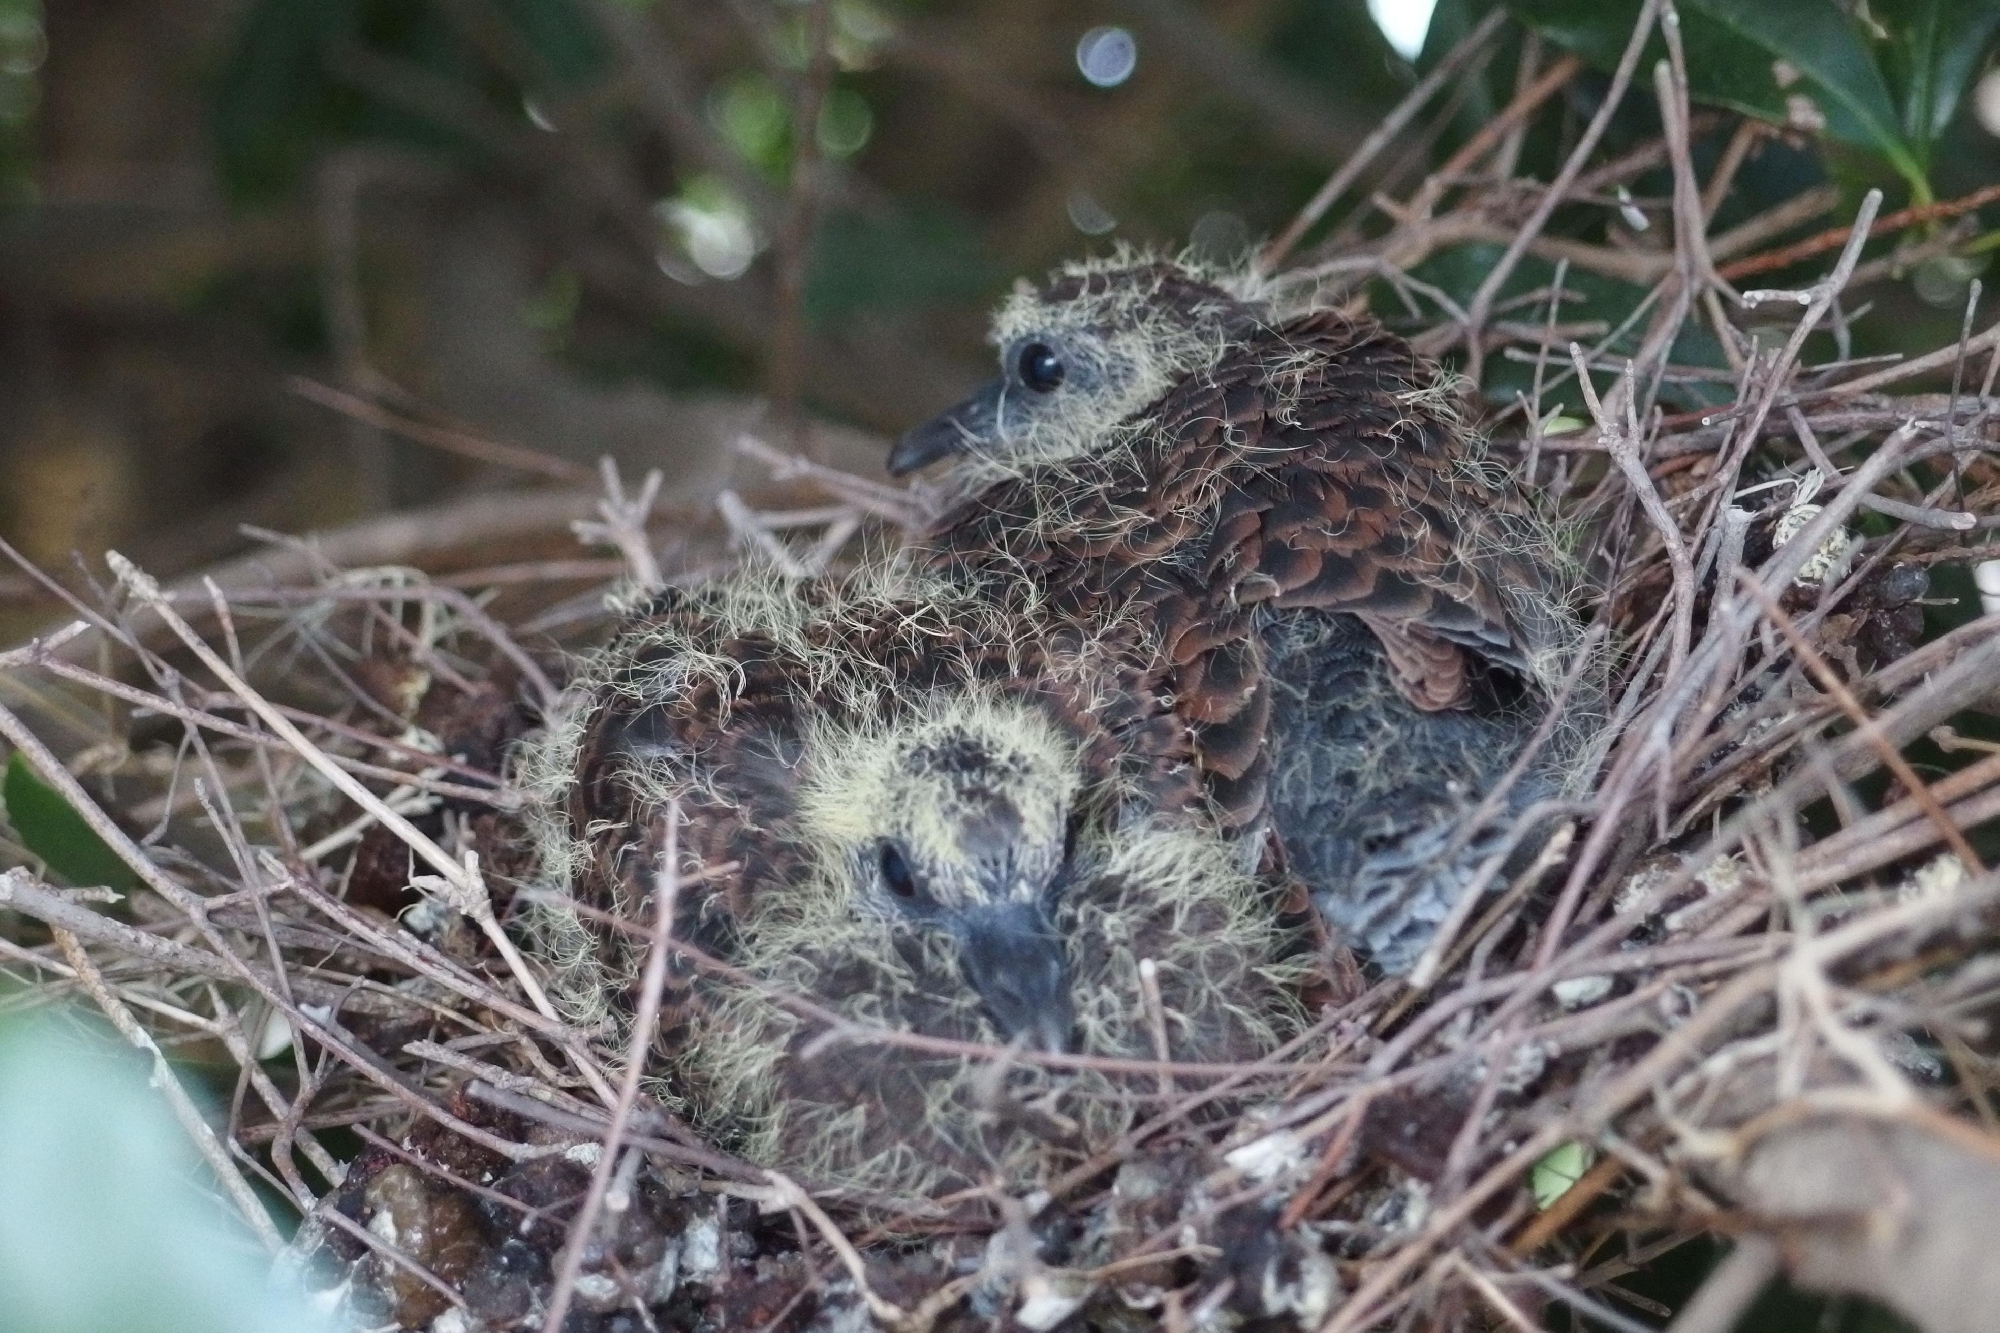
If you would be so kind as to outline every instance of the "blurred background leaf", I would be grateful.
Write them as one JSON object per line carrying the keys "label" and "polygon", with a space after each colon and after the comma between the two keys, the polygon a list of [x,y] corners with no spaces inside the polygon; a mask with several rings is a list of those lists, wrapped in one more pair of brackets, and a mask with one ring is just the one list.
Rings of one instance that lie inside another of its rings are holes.
{"label": "blurred background leaf", "polygon": [[328,1325],[269,1285],[267,1257],[215,1193],[202,1187],[204,1167],[152,1087],[144,1059],[69,1014],[0,1015],[0,1234],[0,1333],[100,1333],[117,1328],[153,1333],[311,1333]]}
{"label": "blurred background leaf", "polygon": [[1874,0],[1868,10],[1874,21],[1874,36],[1886,76],[1900,108],[1900,123],[1906,139],[1926,154],[1950,124],[2000,26],[2000,5],[1990,0]]}
{"label": "blurred background leaf", "polygon": [[[984,314],[1009,281],[1112,243],[1180,248],[1232,263],[1278,229],[1414,82],[1495,6],[1484,0],[968,0],[172,0],[127,10],[0,1],[0,218],[0,467],[0,533],[47,567],[114,544],[166,574],[244,550],[243,523],[296,531],[531,477],[418,447],[299,400],[287,386],[301,372],[355,394],[588,467],[608,453],[634,471],[664,465],[675,493],[693,498],[742,478],[727,446],[743,429],[769,431],[779,330],[801,324],[800,409],[863,471],[879,461],[859,441],[891,436],[985,374]],[[1769,123],[1716,207],[1723,228],[1828,180],[1851,199],[1886,179],[1918,203],[2000,177],[2000,139],[1972,114],[2000,24],[1995,0],[1686,0],[1678,6],[1699,101]],[[1388,226],[1371,197],[1396,197],[1476,134],[1557,51],[1575,51],[1594,67],[1535,114],[1509,150],[1524,177],[1551,179],[1602,92],[1639,0],[1511,0],[1511,24],[1305,239],[1360,244]],[[1869,354],[1936,340],[1988,252],[1973,240],[1872,298],[1898,313],[1855,332]],[[1632,228],[1609,202],[1560,210],[1550,234],[1634,253],[1661,245],[1662,229]],[[1576,319],[1615,326],[1631,313],[1638,286],[1572,268]],[[1447,246],[1419,267],[1463,301],[1494,253],[1485,239]],[[1658,132],[1644,95],[1614,116],[1603,151],[1626,152]],[[1659,222],[1671,182],[1659,169],[1631,181],[1631,214]],[[35,624],[33,588],[0,575],[0,619]],[[1505,402],[1532,370],[1499,356],[1484,369],[1486,388]],[[1732,129],[1712,116],[1695,140],[1697,168],[1713,170]],[[1503,297],[1523,301],[1552,271],[1531,255]],[[1712,402],[1713,385],[1674,385],[1678,405]],[[1677,349],[1705,369],[1722,364],[1719,344]],[[1394,322],[1402,303],[1378,283],[1372,302]],[[802,142],[798,110],[810,93],[819,107]],[[799,300],[779,280],[796,250]]]}

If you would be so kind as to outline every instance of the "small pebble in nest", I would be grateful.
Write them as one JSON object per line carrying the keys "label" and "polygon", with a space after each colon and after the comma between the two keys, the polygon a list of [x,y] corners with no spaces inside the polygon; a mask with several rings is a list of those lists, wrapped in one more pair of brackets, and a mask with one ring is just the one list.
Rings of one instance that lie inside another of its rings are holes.
{"label": "small pebble in nest", "polygon": [[1204,783],[1231,830],[1278,832],[1288,866],[1310,884],[1328,923],[1388,973],[1408,972],[1525,806],[1560,791],[1598,716],[1598,670],[1587,665],[1568,689],[1560,726],[1503,802],[1469,830],[1466,819],[1527,744],[1576,665],[1580,635],[1570,609],[1580,586],[1557,528],[1479,449],[1448,376],[1378,325],[1322,308],[1295,284],[1125,253],[1065,268],[1039,289],[1023,285],[1000,308],[991,331],[1003,374],[969,398],[903,436],[888,460],[897,475],[949,458],[940,515],[925,541],[942,569],[1009,572],[1055,617],[1133,616],[1166,646],[1172,707],[1193,736]]}
{"label": "small pebble in nest", "polygon": [[[523,768],[543,878],[558,892],[539,912],[538,945],[574,1018],[615,1033],[630,1017],[660,894],[673,883],[675,952],[650,1068],[662,1097],[745,1158],[864,1203],[907,1202],[991,1182],[1026,1189],[1107,1145],[1162,1088],[1156,1071],[1109,1071],[1037,1058],[1045,1053],[1211,1062],[1254,1061],[1300,1030],[1299,984],[1309,960],[1270,886],[1244,865],[1244,848],[1216,836],[1187,744],[1127,627],[1045,637],[990,598],[873,566],[845,582],[790,583],[757,571],[653,600],[583,669]],[[1018,1048],[998,1064],[952,1043]]]}

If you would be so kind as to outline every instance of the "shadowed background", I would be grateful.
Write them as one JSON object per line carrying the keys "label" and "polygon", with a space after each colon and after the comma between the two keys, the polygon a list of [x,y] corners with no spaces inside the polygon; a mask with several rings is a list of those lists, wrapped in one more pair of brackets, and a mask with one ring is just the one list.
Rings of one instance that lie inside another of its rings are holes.
{"label": "shadowed background", "polygon": [[[303,532],[464,492],[578,478],[600,454],[667,472],[667,496],[696,500],[748,467],[726,448],[745,429],[872,473],[884,439],[950,400],[986,371],[983,314],[1010,280],[1117,241],[1195,249],[1227,261],[1277,230],[1487,4],[1445,0],[1412,67],[1360,0],[652,0],[0,0],[0,537],[71,582],[108,545],[172,575],[249,548],[242,524]],[[1416,180],[1505,103],[1523,60],[1512,36],[1409,128],[1342,203]],[[1829,171],[1850,190],[1896,174],[1861,151],[1820,151],[1768,142],[1720,219]],[[1917,274],[1891,297],[1911,310],[1870,326],[1930,347],[1947,335],[1979,259]],[[344,413],[296,376],[462,437],[520,445],[547,455],[537,470],[427,447]],[[2000,159],[1975,115],[1961,114],[1941,136],[1932,171],[1939,198],[1994,178]],[[1546,179],[1589,113],[1595,76],[1537,120],[1521,146],[1524,167]],[[0,622],[14,635],[55,610],[11,570],[0,571]],[[1574,43],[1598,6],[1540,0],[1516,7]],[[1382,23],[1415,56],[1428,4],[1376,0]],[[1430,261],[1447,290],[1475,282],[1483,251],[1467,246]]]}
{"label": "shadowed background", "polygon": [[[244,549],[239,523],[315,529],[459,489],[547,479],[403,442],[297,396],[293,375],[586,466],[602,453],[667,471],[669,493],[711,486],[723,472],[719,449],[739,427],[785,431],[792,407],[883,437],[928,414],[984,372],[983,314],[1007,281],[1113,239],[1180,246],[1190,236],[1229,256],[1281,223],[1411,80],[1359,3],[792,3],[595,0],[325,0],[64,0],[46,7],[4,0],[12,25],[0,225],[0,534],[48,567],[113,544],[170,573]],[[873,471],[878,460],[847,441],[850,464]]]}

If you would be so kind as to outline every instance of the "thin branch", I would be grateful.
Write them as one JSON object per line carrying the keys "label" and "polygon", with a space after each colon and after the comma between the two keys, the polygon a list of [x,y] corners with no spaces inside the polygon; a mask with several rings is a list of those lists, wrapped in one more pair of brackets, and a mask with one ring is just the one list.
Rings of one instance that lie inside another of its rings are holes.
{"label": "thin branch", "polygon": [[587,467],[537,450],[491,440],[464,430],[450,429],[415,421],[381,407],[363,397],[325,385],[305,376],[293,376],[287,382],[292,392],[305,399],[380,430],[386,430],[423,445],[495,465],[544,475],[571,483],[588,483],[594,474]]}
{"label": "thin branch", "polygon": [[775,418],[799,451],[818,457],[824,451],[811,437],[802,402],[806,337],[806,279],[820,185],[819,123],[835,70],[831,48],[832,0],[805,0],[806,68],[797,85],[791,142],[792,161],[789,191],[776,242],[775,320],[769,378]]}
{"label": "thin branch", "polygon": [[616,460],[608,456],[601,459],[599,469],[604,495],[597,503],[600,520],[575,520],[570,526],[580,542],[611,546],[623,555],[631,581],[640,589],[650,591],[664,587],[666,582],[645,529],[664,479],[660,469],[649,469],[636,495],[627,497]]}
{"label": "thin branch", "polygon": [[1506,10],[1495,8],[1409,91],[1303,206],[1287,227],[1256,256],[1252,271],[1261,274],[1272,274],[1311,228],[1317,224],[1334,202],[1353,184],[1380,153],[1409,124],[1440,88],[1452,79],[1482,50],[1507,20]]}
{"label": "thin branch", "polygon": [[268,1253],[277,1254],[285,1243],[259,1199],[231,1161],[225,1148],[196,1106],[156,1043],[106,985],[103,976],[75,936],[59,927],[51,927],[54,938],[82,986],[128,1042],[152,1058],[151,1084],[163,1094],[176,1120],[215,1173],[216,1178]]}
{"label": "thin branch", "polygon": [[1567,194],[1622,101],[1658,13],[1660,0],[1644,0],[1637,22],[1601,104],[1553,182],[1481,284],[1469,306],[1465,334],[1469,349],[1468,372],[1476,381],[1480,359],[1478,338],[1500,291],[1527,250]]}
{"label": "thin branch", "polygon": [[[1788,247],[1746,257],[1723,266],[1719,275],[1730,280],[1788,267],[1807,258],[1839,248],[1849,240],[1849,229],[1834,227]],[[1955,199],[1910,207],[1884,215],[1872,223],[1867,235],[1874,237],[1923,223],[1958,216],[2000,200],[2000,184],[1992,184]]]}
{"label": "thin branch", "polygon": [[1666,1333],[1730,1333],[1778,1271],[1780,1255],[1777,1243],[1766,1237],[1754,1234],[1739,1237],[1732,1251],[1711,1273],[1667,1328]]}
{"label": "thin branch", "polygon": [[1688,655],[1692,633],[1695,593],[1692,560],[1679,526],[1659,494],[1640,457],[1636,423],[1632,418],[1633,391],[1632,368],[1628,362],[1620,399],[1627,408],[1627,421],[1621,425],[1608,417],[1590,379],[1580,346],[1571,342],[1569,350],[1586,403],[1599,428],[1600,443],[1612,457],[1660,535],[1670,561],[1674,591],[1671,646],[1667,674],[1669,678],[1679,677]]}

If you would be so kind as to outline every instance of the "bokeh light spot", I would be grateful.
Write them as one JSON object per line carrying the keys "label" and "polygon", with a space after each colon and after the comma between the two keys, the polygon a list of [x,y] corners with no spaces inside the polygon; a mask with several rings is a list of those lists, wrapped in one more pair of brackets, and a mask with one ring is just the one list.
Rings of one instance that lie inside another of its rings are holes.
{"label": "bokeh light spot", "polygon": [[1127,29],[1113,26],[1101,26],[1089,30],[1079,39],[1076,49],[1077,67],[1086,80],[1096,86],[1106,88],[1118,86],[1130,78],[1136,66],[1136,39]]}
{"label": "bokeh light spot", "polygon": [[817,141],[822,152],[830,158],[845,158],[859,152],[869,140],[873,127],[873,115],[867,101],[852,89],[837,87],[830,90],[820,110],[817,128]]}
{"label": "bokeh light spot", "polygon": [[[672,232],[687,260],[705,276],[727,281],[737,278],[748,270],[760,246],[747,207],[726,184],[712,177],[697,177],[677,195],[656,204],[656,212]],[[672,275],[672,268],[663,262],[662,269]]]}
{"label": "bokeh light spot", "polygon": [[1976,84],[1972,98],[1976,117],[1983,128],[1992,135],[2000,136],[2000,66],[1986,72]]}
{"label": "bokeh light spot", "polygon": [[1406,60],[1415,61],[1422,50],[1438,0],[1368,0],[1368,10],[1390,46]]}
{"label": "bokeh light spot", "polygon": [[31,75],[40,69],[48,54],[47,38],[39,17],[31,12],[0,12],[0,74],[15,76]]}
{"label": "bokeh light spot", "polygon": [[1068,196],[1067,211],[1069,219],[1076,228],[1087,235],[1101,235],[1109,232],[1117,226],[1117,220],[1089,193],[1077,189]]}
{"label": "bokeh light spot", "polygon": [[1213,210],[1201,216],[1190,230],[1189,247],[1198,261],[1231,267],[1242,260],[1252,247],[1252,239],[1248,223],[1240,214],[1226,210]]}
{"label": "bokeh light spot", "polygon": [[748,161],[773,174],[782,174],[788,163],[791,114],[790,104],[774,81],[759,71],[735,76],[710,95],[708,106],[709,117],[724,139]]}

